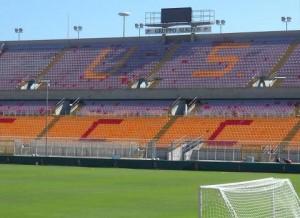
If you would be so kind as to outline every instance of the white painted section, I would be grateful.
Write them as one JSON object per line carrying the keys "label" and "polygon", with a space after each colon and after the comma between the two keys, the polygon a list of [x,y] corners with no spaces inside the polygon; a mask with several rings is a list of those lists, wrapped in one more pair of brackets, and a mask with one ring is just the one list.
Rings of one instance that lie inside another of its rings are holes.
{"label": "white painted section", "polygon": [[60,115],[61,112],[63,108],[63,103],[61,104],[57,107],[56,107],[55,111],[55,115]]}
{"label": "white painted section", "polygon": [[177,108],[178,110],[179,105],[178,104],[174,106],[171,110],[171,115],[175,116],[176,114]]}
{"label": "white painted section", "polygon": [[[278,79],[273,79],[275,80],[265,80],[265,83],[266,87],[272,87],[277,80]],[[259,82],[259,81],[258,79],[253,85],[253,87],[260,87],[258,86]],[[261,86],[262,88],[262,83],[261,85],[260,88]]]}
{"label": "white painted section", "polygon": [[30,87],[30,90],[37,90],[41,85],[42,84],[35,83],[31,85],[33,86]]}
{"label": "white painted section", "polygon": [[176,161],[177,160],[181,160],[182,152],[182,145],[181,145],[176,148],[169,152],[168,153],[168,160],[172,160]]}

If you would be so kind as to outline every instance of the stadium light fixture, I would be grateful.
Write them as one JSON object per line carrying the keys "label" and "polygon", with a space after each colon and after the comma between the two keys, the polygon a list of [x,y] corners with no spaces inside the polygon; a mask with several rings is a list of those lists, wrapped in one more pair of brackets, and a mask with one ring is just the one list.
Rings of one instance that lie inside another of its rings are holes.
{"label": "stadium light fixture", "polygon": [[39,82],[47,84],[46,85],[46,110],[45,127],[45,156],[48,156],[48,124],[49,108],[48,109],[49,101],[49,94],[50,80],[42,80]]}
{"label": "stadium light fixture", "polygon": [[80,33],[83,29],[83,27],[79,25],[73,27],[74,31],[78,32],[77,33],[77,36],[79,37],[77,37],[79,41],[80,37]]}
{"label": "stadium light fixture", "polygon": [[220,35],[222,32],[222,27],[225,26],[226,22],[225,20],[216,20],[216,25],[220,27]]}
{"label": "stadium light fixture", "polygon": [[285,22],[286,28],[286,33],[288,30],[288,23],[292,22],[292,17],[281,17],[281,20],[284,24]]}
{"label": "stadium light fixture", "polygon": [[130,13],[128,12],[119,12],[118,15],[122,17],[123,17],[123,39],[125,36],[125,27],[126,17],[130,15]]}
{"label": "stadium light fixture", "polygon": [[144,28],[144,24],[142,23],[136,23],[135,26],[135,28],[139,30],[139,39],[140,37],[141,28],[142,30]]}
{"label": "stadium light fixture", "polygon": [[19,42],[21,38],[21,34],[23,33],[23,28],[18,27],[20,28],[15,28],[15,32],[18,36],[18,40]]}

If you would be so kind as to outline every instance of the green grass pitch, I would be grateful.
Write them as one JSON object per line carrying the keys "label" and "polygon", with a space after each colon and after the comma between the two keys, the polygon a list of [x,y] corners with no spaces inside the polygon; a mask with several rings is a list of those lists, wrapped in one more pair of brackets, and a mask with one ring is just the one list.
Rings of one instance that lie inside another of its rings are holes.
{"label": "green grass pitch", "polygon": [[62,167],[7,165],[0,165],[0,218],[136,218],[193,218],[197,217],[197,191],[200,184],[211,184],[233,182],[269,177],[290,178],[298,193],[300,193],[300,175],[280,174],[245,173],[210,172],[174,171],[146,170],[113,169],[93,168]]}

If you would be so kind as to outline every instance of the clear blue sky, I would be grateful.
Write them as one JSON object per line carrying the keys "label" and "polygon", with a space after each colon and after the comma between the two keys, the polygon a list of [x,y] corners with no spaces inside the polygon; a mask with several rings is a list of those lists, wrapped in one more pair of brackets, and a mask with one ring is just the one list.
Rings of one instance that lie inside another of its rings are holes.
{"label": "clear blue sky", "polygon": [[[85,38],[106,37],[114,37],[121,36],[122,32],[122,19],[116,14],[121,11],[127,11],[131,12],[131,16],[127,20],[127,28],[126,35],[131,36],[139,34],[134,27],[134,23],[144,21],[144,12],[151,11],[160,11],[161,8],[170,7],[191,7],[194,9],[215,9],[217,19],[225,19],[227,22],[223,32],[238,32],[261,31],[282,30],[284,27],[280,20],[280,16],[291,16],[293,19],[289,29],[300,29],[300,0],[193,0],[0,0],[1,9],[0,14],[0,40],[15,40],[17,37],[14,31],[14,27],[23,27],[24,31],[21,39],[55,39],[66,38],[67,34],[67,18],[69,13],[70,19],[70,26],[79,24],[83,26],[83,31],[80,35]],[[70,34],[71,39],[77,36],[72,28]],[[213,32],[218,32],[217,27],[213,27]]]}

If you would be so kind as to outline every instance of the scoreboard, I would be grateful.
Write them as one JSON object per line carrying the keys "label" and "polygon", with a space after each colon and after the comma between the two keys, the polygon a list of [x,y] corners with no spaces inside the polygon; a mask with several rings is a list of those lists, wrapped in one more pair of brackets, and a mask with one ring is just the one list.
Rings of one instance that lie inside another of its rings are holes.
{"label": "scoreboard", "polygon": [[191,7],[188,7],[184,8],[167,8],[161,9],[161,23],[178,23],[183,22],[188,23],[192,21],[192,9]]}

